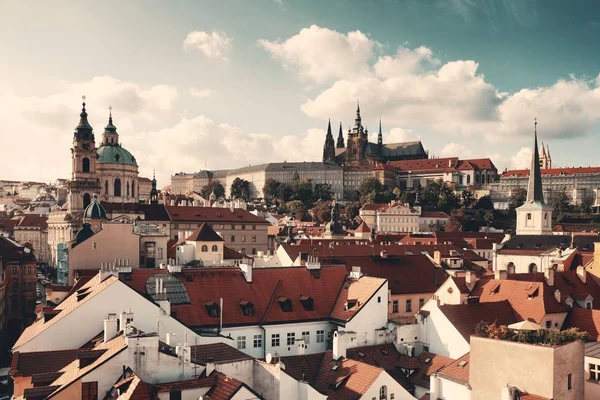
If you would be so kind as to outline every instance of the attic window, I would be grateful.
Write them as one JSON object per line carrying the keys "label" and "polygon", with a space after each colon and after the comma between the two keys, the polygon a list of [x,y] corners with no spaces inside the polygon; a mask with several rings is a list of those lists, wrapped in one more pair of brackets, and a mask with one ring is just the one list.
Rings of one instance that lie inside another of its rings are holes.
{"label": "attic window", "polygon": [[356,299],[347,299],[345,303],[345,310],[347,311],[357,306],[358,302]]}
{"label": "attic window", "polygon": [[467,365],[467,361],[463,361],[465,360],[461,361],[460,361],[458,365],[459,367],[463,368]]}
{"label": "attic window", "polygon": [[249,302],[250,301],[241,300],[239,303],[244,316],[253,316],[254,314],[254,307],[253,303]]}
{"label": "attic window", "polygon": [[279,297],[277,300],[283,312],[291,312],[292,310],[292,302],[289,298],[283,297]]}
{"label": "attic window", "polygon": [[219,317],[219,305],[214,302],[210,301],[208,301],[204,303],[204,304],[210,317]]}
{"label": "attic window", "polygon": [[320,271],[312,271],[312,274],[313,278],[318,279],[320,278]]}
{"label": "attic window", "polygon": [[331,369],[333,371],[337,371],[339,369],[339,365],[335,364]]}
{"label": "attic window", "polygon": [[310,311],[314,310],[314,300],[309,296],[300,296],[299,299],[303,306],[305,310]]}
{"label": "attic window", "polygon": [[429,363],[431,360],[431,358],[426,358],[424,361],[424,363]]}

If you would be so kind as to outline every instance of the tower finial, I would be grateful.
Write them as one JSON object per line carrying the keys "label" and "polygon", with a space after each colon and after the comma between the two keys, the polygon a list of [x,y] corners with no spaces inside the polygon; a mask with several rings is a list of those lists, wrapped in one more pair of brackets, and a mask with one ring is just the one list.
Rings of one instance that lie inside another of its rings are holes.
{"label": "tower finial", "polygon": [[109,105],[109,123],[112,124],[112,106]]}
{"label": "tower finial", "polygon": [[357,99],[357,115],[360,116],[360,108],[359,99]]}
{"label": "tower finial", "polygon": [[537,136],[537,117],[534,117],[534,131],[536,138]]}

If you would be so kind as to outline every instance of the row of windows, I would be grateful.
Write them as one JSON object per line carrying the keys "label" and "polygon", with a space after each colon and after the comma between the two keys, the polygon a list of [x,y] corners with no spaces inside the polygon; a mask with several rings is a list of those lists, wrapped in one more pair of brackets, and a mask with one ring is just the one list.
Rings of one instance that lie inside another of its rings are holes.
{"label": "row of windows", "polygon": [[[28,275],[32,275],[36,273],[36,272],[32,266],[27,266],[27,268],[21,270],[26,271],[27,276]],[[18,271],[18,267],[16,266],[12,266],[11,270],[12,276],[17,276]]]}
{"label": "row of windows", "polygon": [[[257,236],[253,235],[251,237],[251,242],[255,243],[257,238]],[[236,236],[235,235],[231,235],[231,240],[230,240],[233,244],[236,240]],[[241,242],[246,242],[246,235],[241,235]]]}
{"label": "row of windows", "polygon": [[[408,298],[405,302],[405,312],[412,312],[412,300]],[[392,305],[392,312],[394,313],[398,313],[399,311],[399,301],[397,300],[393,300]],[[418,300],[419,304],[419,311],[423,306],[425,301],[422,297]]]}

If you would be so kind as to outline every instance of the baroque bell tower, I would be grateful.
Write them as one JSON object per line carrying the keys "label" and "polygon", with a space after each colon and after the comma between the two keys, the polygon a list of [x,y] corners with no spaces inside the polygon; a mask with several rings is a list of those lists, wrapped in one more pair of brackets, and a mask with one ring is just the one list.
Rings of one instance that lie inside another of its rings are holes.
{"label": "baroque bell tower", "polygon": [[79,123],[75,129],[73,139],[73,147],[71,148],[72,158],[72,175],[69,187],[69,211],[72,215],[81,213],[91,202],[94,194],[99,193],[100,187],[99,181],[96,175],[96,147],[93,129],[87,119],[88,115],[86,109],[85,96],[83,96],[82,110],[80,114],[80,119]]}

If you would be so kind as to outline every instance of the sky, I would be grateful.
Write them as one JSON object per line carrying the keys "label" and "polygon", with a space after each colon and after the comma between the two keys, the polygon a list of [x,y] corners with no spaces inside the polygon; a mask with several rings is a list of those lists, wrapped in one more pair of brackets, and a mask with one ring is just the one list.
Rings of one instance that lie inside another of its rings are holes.
{"label": "sky", "polygon": [[597,166],[600,130],[600,1],[511,0],[347,0],[115,1],[63,1],[43,2],[0,0],[0,179],[48,181],[70,177],[73,130],[78,122],[82,95],[86,96],[89,119],[99,143],[111,105],[121,144],[137,158],[141,176],[150,177],[155,169],[160,187],[168,184],[174,172],[232,168],[272,161],[320,161],[328,119],[336,134],[341,122],[345,133],[354,120],[356,104],[360,100],[363,123],[374,136],[381,117],[384,142],[420,140],[433,157],[491,158],[499,170],[527,167],[530,161],[534,118],[538,119],[538,139],[549,146],[554,166]]}

